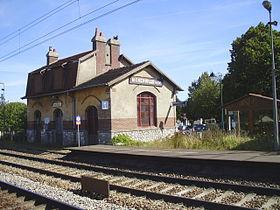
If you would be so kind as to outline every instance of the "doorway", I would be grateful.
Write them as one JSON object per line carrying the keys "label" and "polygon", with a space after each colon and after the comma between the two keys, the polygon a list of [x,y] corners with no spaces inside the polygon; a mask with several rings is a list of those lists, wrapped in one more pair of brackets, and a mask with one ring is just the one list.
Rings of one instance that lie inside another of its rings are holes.
{"label": "doorway", "polygon": [[88,135],[88,144],[97,144],[99,143],[98,138],[98,117],[97,108],[94,106],[90,106],[88,107],[87,107],[85,115],[86,115],[86,128]]}
{"label": "doorway", "polygon": [[38,110],[37,109],[34,113],[34,128],[35,136],[34,134],[35,141],[36,143],[40,143],[41,141],[41,112]]}
{"label": "doorway", "polygon": [[55,126],[55,143],[59,145],[63,145],[63,114],[61,110],[59,109],[55,109],[53,113],[53,117]]}

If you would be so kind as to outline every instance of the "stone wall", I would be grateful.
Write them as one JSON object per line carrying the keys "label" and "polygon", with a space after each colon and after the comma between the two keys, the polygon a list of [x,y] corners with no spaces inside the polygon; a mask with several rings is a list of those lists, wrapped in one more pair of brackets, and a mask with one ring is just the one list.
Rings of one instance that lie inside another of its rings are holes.
{"label": "stone wall", "polygon": [[34,130],[32,129],[27,129],[26,132],[27,137],[27,141],[30,143],[33,143],[35,139],[34,132]]}
{"label": "stone wall", "polygon": [[[59,145],[61,141],[60,139],[60,141],[56,139],[55,130],[49,130],[47,131],[42,131],[41,134],[41,142],[37,142],[39,143],[47,145]],[[76,146],[78,145],[77,138],[77,134],[75,130],[63,130],[63,137],[62,146]],[[29,143],[33,143],[37,141],[35,141],[34,130],[32,129],[27,129],[27,140]],[[80,131],[80,137],[81,145],[87,145],[86,131]]]}
{"label": "stone wall", "polygon": [[109,144],[111,143],[112,133],[110,132],[99,132],[98,137],[99,135],[99,143],[102,144]]}
{"label": "stone wall", "polygon": [[127,131],[113,132],[111,137],[113,138],[113,137],[118,135],[120,134],[124,134],[129,136],[136,140],[141,141],[148,141],[155,140],[167,137],[167,136],[172,135],[175,133],[175,128],[162,129],[155,128],[157,129],[134,130],[132,131]]}

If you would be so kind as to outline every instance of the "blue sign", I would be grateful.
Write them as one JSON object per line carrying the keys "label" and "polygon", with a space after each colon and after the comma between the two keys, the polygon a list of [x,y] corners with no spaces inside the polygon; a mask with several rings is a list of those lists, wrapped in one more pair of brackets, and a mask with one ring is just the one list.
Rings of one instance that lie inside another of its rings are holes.
{"label": "blue sign", "polygon": [[81,118],[78,114],[78,116],[76,116],[76,125],[80,125],[81,123]]}

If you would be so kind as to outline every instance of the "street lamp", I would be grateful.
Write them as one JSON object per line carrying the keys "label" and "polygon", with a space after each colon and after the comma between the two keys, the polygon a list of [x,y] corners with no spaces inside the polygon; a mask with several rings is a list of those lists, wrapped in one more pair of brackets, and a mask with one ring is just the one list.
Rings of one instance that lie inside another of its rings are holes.
{"label": "street lamp", "polygon": [[268,23],[270,27],[271,46],[272,64],[272,85],[273,103],[273,111],[274,129],[274,133],[275,149],[278,150],[279,148],[279,135],[278,118],[277,99],[276,85],[276,81],[275,70],[276,72],[275,65],[274,53],[273,38],[272,25],[277,25],[277,23],[276,21],[272,22],[271,14],[272,6],[271,2],[267,1],[263,1],[262,5],[269,13],[269,21]]}
{"label": "street lamp", "polygon": [[0,95],[0,105],[3,106],[3,111],[2,109],[3,115],[3,127],[1,131],[1,134],[2,136],[5,130],[5,96],[4,98],[5,84],[2,82],[0,82],[0,83],[2,86],[1,90],[2,92]]}
{"label": "street lamp", "polygon": [[220,73],[216,75],[212,72],[210,75],[210,78],[214,80],[216,79],[219,83],[220,87],[220,96],[221,112],[221,127],[223,131],[224,129],[224,115],[223,100],[223,89],[222,78],[222,74],[220,74]]}
{"label": "street lamp", "polygon": [[5,85],[3,82],[0,82],[0,83],[2,86],[1,90],[2,92],[0,96],[0,100],[1,104],[4,103],[5,99],[4,97]]}

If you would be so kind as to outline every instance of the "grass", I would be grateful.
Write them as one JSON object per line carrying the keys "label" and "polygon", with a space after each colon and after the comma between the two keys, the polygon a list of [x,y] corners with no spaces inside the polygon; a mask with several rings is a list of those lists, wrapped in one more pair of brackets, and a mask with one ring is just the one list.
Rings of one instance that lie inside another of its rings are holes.
{"label": "grass", "polygon": [[146,142],[133,141],[132,143],[122,145],[128,146],[141,147],[159,149],[189,149],[212,150],[242,150],[265,151],[273,151],[273,137],[265,135],[257,135],[253,136],[245,135],[239,137],[233,134],[225,133],[218,130],[210,131],[203,132],[202,137],[195,133],[188,135],[176,134],[173,136],[163,139]]}
{"label": "grass", "polygon": [[[137,141],[125,135],[121,135],[113,139],[112,142],[115,145],[119,145],[137,147],[145,148],[162,149],[188,149],[211,150],[241,150],[264,151],[273,151],[273,136],[271,135],[260,134],[252,136],[245,134],[239,137],[233,134],[225,133],[219,130],[204,131],[201,139],[198,134],[194,133],[188,135],[176,134],[170,137],[158,140],[151,141],[145,142]],[[0,140],[0,148],[15,149],[22,149],[59,150],[63,149],[63,147],[38,144],[30,143],[24,141],[20,142],[11,141],[7,140]]]}

